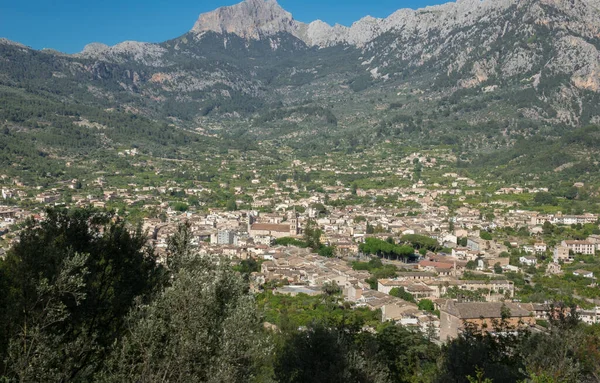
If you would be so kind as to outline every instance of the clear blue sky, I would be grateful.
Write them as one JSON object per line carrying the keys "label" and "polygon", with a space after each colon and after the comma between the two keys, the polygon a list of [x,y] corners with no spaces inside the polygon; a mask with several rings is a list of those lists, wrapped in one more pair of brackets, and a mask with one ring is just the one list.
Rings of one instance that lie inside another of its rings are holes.
{"label": "clear blue sky", "polygon": [[[0,36],[38,49],[50,48],[69,53],[80,52],[87,43],[100,42],[111,45],[127,40],[151,42],[160,42],[180,36],[191,29],[199,14],[222,6],[235,4],[242,0],[104,0],[100,1],[70,0],[0,0]],[[401,8],[418,8],[428,5],[440,4],[451,0],[279,0],[279,4],[294,15],[295,19],[305,22],[321,19],[331,24],[337,23],[348,25],[366,15],[385,17]]]}

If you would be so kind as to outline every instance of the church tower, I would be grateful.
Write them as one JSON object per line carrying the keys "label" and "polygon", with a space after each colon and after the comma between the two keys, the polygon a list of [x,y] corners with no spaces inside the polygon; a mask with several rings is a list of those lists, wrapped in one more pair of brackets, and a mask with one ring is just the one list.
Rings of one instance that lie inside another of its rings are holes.
{"label": "church tower", "polygon": [[296,236],[299,234],[298,223],[298,215],[295,210],[295,207],[293,211],[289,214],[290,228],[290,235],[292,236]]}

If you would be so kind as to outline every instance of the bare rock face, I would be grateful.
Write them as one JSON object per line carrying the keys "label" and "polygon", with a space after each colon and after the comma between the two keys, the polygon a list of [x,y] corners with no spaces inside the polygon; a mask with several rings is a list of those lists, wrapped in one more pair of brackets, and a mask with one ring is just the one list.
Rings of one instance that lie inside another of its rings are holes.
{"label": "bare rock face", "polygon": [[28,48],[23,44],[9,40],[5,38],[0,38],[0,44],[7,45],[15,46],[21,48]]}
{"label": "bare rock face", "polygon": [[261,39],[282,32],[290,33],[303,41],[309,46],[329,47],[339,44],[346,44],[363,47],[381,35],[391,31],[404,37],[410,36],[424,38],[432,31],[442,34],[448,34],[457,29],[469,27],[483,21],[489,20],[513,7],[531,7],[532,11],[541,10],[539,19],[531,21],[542,23],[547,22],[542,6],[558,9],[574,17],[563,21],[564,28],[587,36],[600,36],[600,21],[597,16],[600,12],[600,0],[459,0],[436,6],[431,6],[416,10],[402,8],[386,18],[376,18],[368,16],[356,22],[349,27],[338,25],[331,26],[320,20],[305,24],[297,21],[274,0],[247,0],[236,5],[221,8],[201,15],[191,32],[198,34],[208,31],[220,33],[232,33],[247,39]]}
{"label": "bare rock face", "polygon": [[274,0],[247,0],[236,5],[220,8],[212,12],[206,13],[201,15],[192,30],[192,33],[200,34],[204,32],[211,31],[218,33],[231,33],[247,39],[259,39],[276,34],[280,32],[285,32],[296,34],[298,27],[291,14],[280,7],[278,3]]}
{"label": "bare rock face", "polygon": [[87,45],[86,45],[83,50],[80,54],[83,57],[91,57],[96,56],[103,53],[107,51],[111,48],[108,45],[100,43],[91,43]]}
{"label": "bare rock face", "polygon": [[165,65],[163,57],[167,50],[157,44],[130,41],[126,41],[111,47],[107,45],[99,43],[92,43],[87,45],[81,53],[74,55],[77,57],[91,59],[99,59],[112,62],[123,63],[132,60],[145,65],[155,67]]}
{"label": "bare rock face", "polygon": [[[191,31],[197,35],[210,31],[218,33],[231,33],[247,39],[261,39],[282,32],[290,33],[303,41],[310,46],[326,47],[341,44],[347,44],[362,47],[382,34],[392,30],[404,31],[409,34],[418,31],[424,33],[432,28],[450,29],[459,24],[474,21],[492,9],[503,9],[516,2],[516,0],[463,0],[438,6],[424,8],[420,10],[402,9],[384,19],[367,16],[348,27],[337,24],[332,26],[320,20],[307,24],[297,21],[274,0],[248,0],[235,5],[221,8],[201,15]],[[561,1],[559,0],[544,0],[548,1]]]}

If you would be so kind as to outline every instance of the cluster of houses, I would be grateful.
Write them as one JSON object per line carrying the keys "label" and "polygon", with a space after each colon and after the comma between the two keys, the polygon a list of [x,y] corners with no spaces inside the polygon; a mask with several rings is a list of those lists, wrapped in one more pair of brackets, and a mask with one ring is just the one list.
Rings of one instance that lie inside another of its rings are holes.
{"label": "cluster of houses", "polygon": [[[176,231],[179,223],[186,222],[190,225],[194,244],[201,254],[227,257],[233,260],[257,259],[262,261],[261,270],[253,276],[254,288],[273,281],[280,285],[276,291],[282,294],[320,294],[322,285],[335,283],[342,288],[344,298],[355,306],[381,311],[383,321],[394,321],[446,340],[456,336],[467,323],[483,325],[506,318],[512,325],[536,327],[536,320],[544,317],[544,307],[513,302],[515,285],[490,271],[495,265],[510,271],[520,271],[520,266],[510,265],[505,253],[518,246],[526,254],[519,258],[521,267],[536,266],[540,255],[552,254],[554,262],[548,266],[548,274],[561,274],[561,264],[573,261],[576,254],[594,255],[600,248],[600,236],[591,236],[583,240],[565,240],[552,248],[540,240],[511,240],[509,244],[482,238],[482,232],[500,227],[526,228],[533,235],[543,233],[545,222],[557,225],[592,224],[598,222],[598,214],[569,215],[558,214],[548,215],[517,209],[514,201],[496,200],[474,206],[464,203],[462,207],[451,210],[443,201],[451,198],[461,202],[484,192],[477,182],[454,173],[444,173],[442,184],[416,181],[409,186],[372,189],[353,188],[343,184],[327,185],[317,181],[321,186],[319,191],[308,193],[303,185],[292,179],[277,182],[264,178],[255,170],[248,185],[231,187],[225,182],[218,187],[233,189],[237,205],[246,206],[244,210],[229,211],[207,207],[201,198],[184,213],[173,207],[173,194],[187,198],[208,196],[215,192],[209,185],[195,182],[184,188],[170,181],[161,186],[131,186],[113,189],[102,175],[89,182],[103,190],[99,193],[86,195],[77,179],[51,189],[29,191],[17,181],[1,190],[3,200],[28,199],[42,206],[66,203],[71,206],[92,206],[103,208],[114,202],[122,202],[154,213],[143,221],[143,227],[148,233],[149,241],[161,256],[166,251],[169,237]],[[378,280],[376,288],[366,281],[372,276],[366,271],[353,270],[347,261],[361,256],[359,248],[367,237],[398,241],[406,234],[419,234],[435,239],[445,250],[439,253],[427,253],[411,264],[395,263],[402,269],[394,278]],[[277,239],[289,237],[301,240],[308,220],[313,220],[322,232],[320,242],[335,247],[337,258],[323,258],[306,249],[275,245]],[[392,164],[370,173],[392,174],[408,180],[412,177],[411,164],[418,162],[424,167],[439,167],[447,158],[434,158],[416,153],[402,160],[406,167],[395,169]],[[332,159],[317,167],[297,160],[291,166],[307,174],[316,171],[355,174],[362,172],[358,165],[349,165],[347,169],[340,169]],[[36,213],[6,206],[0,208],[0,232]],[[543,192],[548,190],[513,187],[497,190],[496,195]],[[424,299],[432,300],[441,316],[419,309],[417,303]],[[584,311],[582,317],[586,323],[600,323],[600,310]],[[353,205],[330,203],[355,197],[372,203]],[[412,296],[411,302],[390,295],[393,289],[401,289]],[[480,278],[462,279],[469,266],[474,264]],[[478,293],[481,302],[469,302],[459,297],[470,293]],[[594,279],[592,272],[581,269],[572,274]],[[384,207],[375,203],[382,200],[394,202],[395,208]],[[125,150],[122,156],[135,157],[138,152]],[[65,190],[69,191],[69,202],[64,199]],[[232,175],[232,182],[236,182],[241,175]],[[495,214],[481,214],[484,210]],[[43,212],[35,217],[43,219]],[[459,298],[448,297],[458,294]]]}

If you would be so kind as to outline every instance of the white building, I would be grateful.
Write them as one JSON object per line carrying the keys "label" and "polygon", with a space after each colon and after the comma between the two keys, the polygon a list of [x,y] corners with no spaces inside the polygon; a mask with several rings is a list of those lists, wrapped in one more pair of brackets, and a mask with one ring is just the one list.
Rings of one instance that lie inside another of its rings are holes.
{"label": "white building", "polygon": [[524,265],[530,266],[534,266],[537,265],[537,258],[533,257],[520,257],[519,260],[520,263]]}
{"label": "white building", "polygon": [[586,241],[576,241],[566,240],[561,242],[561,246],[566,247],[571,251],[576,254],[591,255],[595,255],[595,246],[593,243]]}

